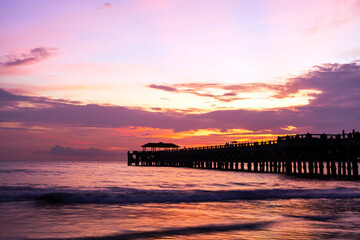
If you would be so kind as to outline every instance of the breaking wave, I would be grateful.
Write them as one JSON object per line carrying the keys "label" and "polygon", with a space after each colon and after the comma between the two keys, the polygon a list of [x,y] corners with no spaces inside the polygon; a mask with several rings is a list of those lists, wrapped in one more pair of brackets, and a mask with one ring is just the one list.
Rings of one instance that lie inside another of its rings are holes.
{"label": "breaking wave", "polygon": [[347,188],[343,187],[328,189],[266,189],[244,190],[223,190],[217,191],[195,190],[149,190],[129,188],[120,188],[115,187],[98,190],[80,190],[64,188],[44,188],[28,187],[6,186],[0,186],[0,202],[19,201],[38,201],[51,204],[124,204],[147,203],[170,203],[193,202],[216,202],[238,200],[294,199],[298,198],[307,199],[316,199],[320,198],[331,199],[337,199],[360,198],[360,190],[356,188]]}
{"label": "breaking wave", "polygon": [[[195,227],[171,228],[159,230],[150,231],[136,232],[124,233],[115,235],[103,236],[68,238],[50,238],[53,240],[116,240],[123,240],[146,239],[154,239],[166,237],[180,236],[184,236],[196,234],[207,234],[220,232],[239,231],[254,231],[263,229],[274,223],[270,221],[261,221],[263,222],[245,223],[241,224],[213,225],[195,226]],[[46,238],[42,238],[42,240],[49,240]]]}

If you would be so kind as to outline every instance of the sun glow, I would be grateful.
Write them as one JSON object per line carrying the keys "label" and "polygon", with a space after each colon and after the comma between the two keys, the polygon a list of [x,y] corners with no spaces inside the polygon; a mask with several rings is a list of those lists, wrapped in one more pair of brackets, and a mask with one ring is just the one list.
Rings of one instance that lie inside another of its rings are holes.
{"label": "sun glow", "polygon": [[297,127],[289,125],[289,126],[282,128],[281,129],[283,130],[292,131],[297,129]]}
{"label": "sun glow", "polygon": [[143,127],[139,127],[132,126],[128,127],[117,128],[116,131],[122,136],[131,136],[137,138],[152,139],[152,141],[170,141],[190,147],[198,146],[211,145],[225,144],[227,142],[243,142],[264,141],[273,140],[277,138],[277,134],[272,134],[267,130],[259,131],[257,132],[244,129],[231,129],[223,130],[214,128],[193,130],[176,132],[172,129],[166,129]]}

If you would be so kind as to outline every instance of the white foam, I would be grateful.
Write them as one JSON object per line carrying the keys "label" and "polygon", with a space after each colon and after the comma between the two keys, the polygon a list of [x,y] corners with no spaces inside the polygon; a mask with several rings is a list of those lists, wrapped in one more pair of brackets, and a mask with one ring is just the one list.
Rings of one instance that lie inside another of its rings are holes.
{"label": "white foam", "polygon": [[150,203],[169,203],[192,202],[215,202],[237,200],[254,200],[277,199],[294,199],[298,198],[307,199],[318,199],[316,198],[333,199],[360,198],[360,190],[355,188],[310,189],[267,189],[245,190],[212,191],[196,190],[187,191],[181,190],[148,190],[125,188],[115,188],[99,190],[84,190],[43,188],[23,187],[0,187],[0,201],[40,201],[48,203],[67,204],[92,204],[90,203],[117,204]]}

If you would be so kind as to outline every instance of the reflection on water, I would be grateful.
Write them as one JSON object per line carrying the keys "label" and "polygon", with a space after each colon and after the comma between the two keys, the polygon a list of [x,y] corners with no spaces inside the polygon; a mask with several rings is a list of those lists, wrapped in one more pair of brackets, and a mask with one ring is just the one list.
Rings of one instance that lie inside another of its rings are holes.
{"label": "reflection on water", "polygon": [[[154,237],[160,239],[170,237],[182,239],[321,239],[325,236],[336,239],[340,237],[346,239],[358,239],[360,226],[358,201],[346,200],[340,204],[355,207],[339,210],[337,204],[333,204],[334,200],[307,200],[295,199],[293,200],[257,201],[240,201],[220,203],[160,204],[110,205],[61,205],[37,206],[29,202],[25,204],[17,202],[1,203],[1,215],[6,221],[1,230],[1,239],[12,236],[32,238],[75,238],[110,236],[115,235],[124,239],[142,239]],[[321,208],[317,205],[327,206]]]}
{"label": "reflection on water", "polygon": [[[128,167],[123,164],[111,163],[45,163],[41,162],[21,163],[0,163],[0,221],[0,239],[36,239],[43,238],[62,239],[66,238],[77,239],[325,239],[360,239],[360,187],[359,182],[303,180],[274,174],[241,173],[207,170],[172,168]],[[60,201],[44,201],[40,198],[50,193],[56,192],[66,200]],[[262,198],[256,195],[260,192],[274,194],[273,198]],[[242,194],[242,198],[225,198],[235,193]],[[118,201],[102,201],[110,196],[117,197]],[[183,201],[178,197],[190,198],[190,201]],[[155,201],[161,197],[168,201]],[[68,201],[66,197],[71,193],[72,198]],[[94,193],[99,200],[94,201]],[[134,203],[128,199],[138,199]],[[141,201],[145,199],[154,199],[151,201]],[[308,195],[298,196],[304,192]],[[176,197],[177,201],[170,200]]]}

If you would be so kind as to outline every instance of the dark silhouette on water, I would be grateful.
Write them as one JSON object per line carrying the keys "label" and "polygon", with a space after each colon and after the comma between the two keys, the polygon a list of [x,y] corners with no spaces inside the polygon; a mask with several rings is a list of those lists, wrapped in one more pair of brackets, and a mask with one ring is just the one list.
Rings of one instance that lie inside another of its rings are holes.
{"label": "dark silhouette on water", "polygon": [[128,165],[147,166],[187,167],[196,168],[241,171],[271,173],[285,173],[289,175],[293,175],[311,177],[341,177],[355,179],[359,179],[358,166],[360,159],[360,133],[354,130],[346,134],[344,130],[341,134],[299,134],[287,136],[279,136],[277,140],[246,143],[227,143],[223,145],[209,146],[193,148],[173,148],[168,150],[158,151],[138,151],[128,152]]}

